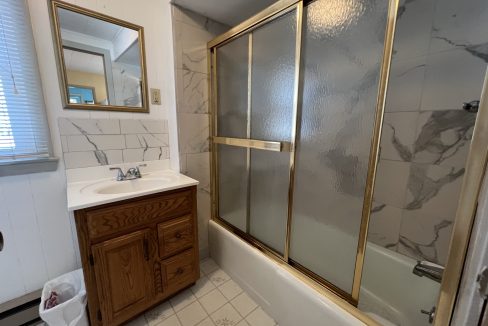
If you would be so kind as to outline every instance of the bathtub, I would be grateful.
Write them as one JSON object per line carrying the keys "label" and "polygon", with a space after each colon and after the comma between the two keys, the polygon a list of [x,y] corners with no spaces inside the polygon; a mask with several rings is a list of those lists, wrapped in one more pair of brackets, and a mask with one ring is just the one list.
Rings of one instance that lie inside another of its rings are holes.
{"label": "bathtub", "polygon": [[[333,326],[350,326],[372,324],[380,324],[416,326],[429,325],[426,316],[419,313],[420,309],[429,310],[435,303],[440,284],[410,273],[416,262],[400,255],[374,245],[369,245],[367,249],[367,257],[364,269],[363,280],[360,308],[367,310],[367,315],[362,314],[341,300],[335,300],[323,294],[324,290],[314,287],[312,283],[295,276],[287,265],[272,260],[214,221],[209,221],[209,238],[210,256],[258,303],[282,326],[318,326],[322,325]],[[346,306],[351,312],[346,311]]]}
{"label": "bathtub", "polygon": [[429,311],[436,303],[440,288],[440,284],[425,277],[420,277],[412,273],[413,268],[417,262],[410,258],[368,242],[366,250],[366,257],[363,272],[359,306],[361,310],[379,315],[396,325],[407,326],[429,326],[428,316],[419,312],[423,309]]}

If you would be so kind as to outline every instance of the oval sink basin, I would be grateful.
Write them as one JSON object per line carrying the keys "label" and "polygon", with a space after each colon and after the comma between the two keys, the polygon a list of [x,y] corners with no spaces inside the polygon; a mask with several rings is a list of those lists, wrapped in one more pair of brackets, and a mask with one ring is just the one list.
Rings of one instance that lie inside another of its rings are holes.
{"label": "oval sink basin", "polygon": [[152,179],[140,179],[120,181],[107,181],[95,184],[88,186],[80,191],[84,193],[90,192],[90,193],[110,195],[129,193],[144,191],[155,189],[160,187],[165,184],[173,180],[168,177],[160,177]]}

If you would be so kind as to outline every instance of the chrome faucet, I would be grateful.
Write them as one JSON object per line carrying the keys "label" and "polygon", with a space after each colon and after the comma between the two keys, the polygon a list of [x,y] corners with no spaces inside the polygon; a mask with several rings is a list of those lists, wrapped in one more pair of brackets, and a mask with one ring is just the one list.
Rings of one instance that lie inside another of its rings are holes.
{"label": "chrome faucet", "polygon": [[440,283],[442,279],[444,268],[443,266],[433,263],[426,261],[417,261],[417,263],[413,269],[413,273],[421,277],[424,276],[437,282]]}
{"label": "chrome faucet", "polygon": [[120,167],[112,167],[108,169],[110,170],[116,170],[118,171],[116,179],[118,181],[132,180],[137,179],[142,177],[139,167],[144,167],[148,165],[146,164],[141,164],[135,167],[127,169],[129,170],[124,174],[124,173]]}

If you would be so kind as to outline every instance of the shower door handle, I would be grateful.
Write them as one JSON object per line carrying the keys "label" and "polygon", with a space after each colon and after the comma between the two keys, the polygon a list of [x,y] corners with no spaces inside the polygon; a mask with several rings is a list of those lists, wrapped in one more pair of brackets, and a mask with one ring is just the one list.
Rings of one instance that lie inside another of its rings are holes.
{"label": "shower door handle", "polygon": [[238,138],[224,137],[214,136],[212,141],[216,144],[222,144],[226,145],[246,148],[250,148],[262,150],[281,152],[289,152],[293,151],[293,145],[291,142],[283,141],[270,141],[251,139]]}
{"label": "shower door handle", "polygon": [[3,250],[4,246],[4,238],[2,233],[0,230],[0,252]]}

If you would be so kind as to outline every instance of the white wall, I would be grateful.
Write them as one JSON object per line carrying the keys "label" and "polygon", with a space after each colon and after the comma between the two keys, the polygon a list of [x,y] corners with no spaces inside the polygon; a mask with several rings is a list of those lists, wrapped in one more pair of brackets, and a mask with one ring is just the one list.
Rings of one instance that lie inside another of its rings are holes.
{"label": "white wall", "polygon": [[[0,178],[0,227],[5,239],[5,248],[0,254],[0,303],[4,302],[41,288],[44,282],[61,274],[76,269],[78,264],[71,226],[72,219],[67,210],[65,183],[66,179],[64,167],[61,159],[57,172],[33,174]],[[72,0],[68,2],[143,26],[145,32],[148,87],[161,89],[162,106],[151,106],[149,114],[77,111],[63,110],[62,105],[47,1],[28,0],[44,95],[55,156],[62,156],[57,118],[62,117],[78,118],[153,119],[168,119],[171,165],[174,169],[179,170],[175,102],[174,68],[171,17],[171,8],[168,0],[147,0],[143,1],[121,0]]]}

